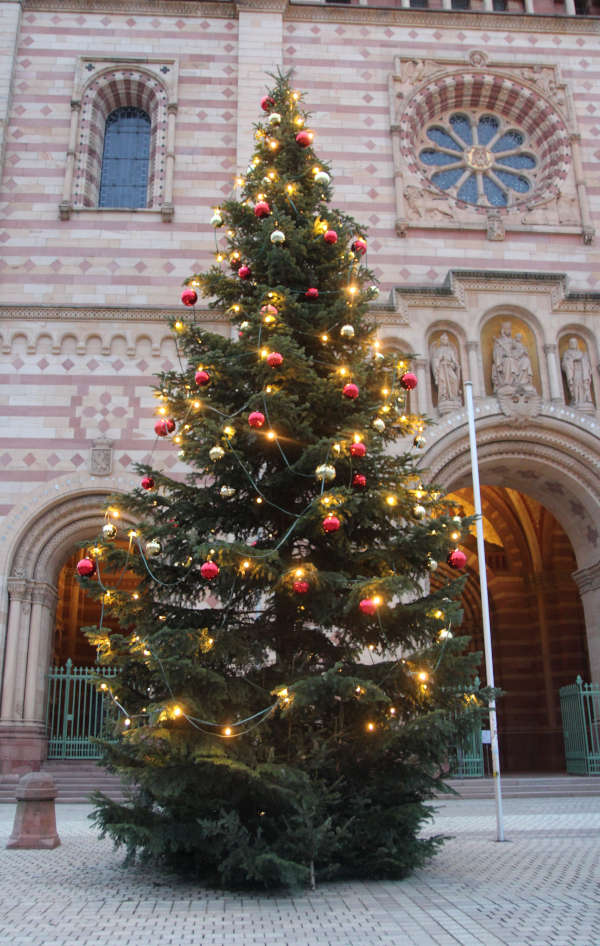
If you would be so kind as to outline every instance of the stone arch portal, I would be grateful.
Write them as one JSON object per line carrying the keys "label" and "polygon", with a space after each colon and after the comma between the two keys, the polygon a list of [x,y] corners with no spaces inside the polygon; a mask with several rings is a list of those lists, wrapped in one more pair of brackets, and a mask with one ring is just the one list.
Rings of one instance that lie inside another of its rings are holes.
{"label": "stone arch portal", "polygon": [[[518,429],[495,416],[478,419],[477,435],[496,681],[506,694],[499,704],[501,746],[508,771],[564,769],[558,687],[574,681],[577,672],[594,681],[600,680],[600,541],[597,443],[558,421]],[[467,514],[473,514],[468,433],[462,414],[454,417],[459,421],[430,448],[422,463],[427,469],[427,480],[440,484],[451,500]],[[467,538],[463,547],[469,554],[464,602],[465,631],[473,637],[475,649],[481,649],[478,567],[474,537]]]}
{"label": "stone arch portal", "polygon": [[62,484],[61,496],[49,499],[45,493],[29,504],[29,514],[15,519],[11,545],[4,553],[4,568],[7,575],[4,603],[6,634],[1,654],[0,749],[0,772],[24,772],[38,769],[46,756],[45,712],[47,673],[51,660],[59,573],[69,555],[77,547],[88,543],[98,532],[103,521],[108,495],[131,485],[118,478],[106,478],[101,484],[92,480],[78,484],[72,482]]}

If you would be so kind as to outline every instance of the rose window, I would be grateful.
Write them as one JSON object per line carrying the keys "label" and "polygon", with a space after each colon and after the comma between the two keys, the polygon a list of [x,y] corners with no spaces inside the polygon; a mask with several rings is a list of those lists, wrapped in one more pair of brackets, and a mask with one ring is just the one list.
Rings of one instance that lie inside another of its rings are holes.
{"label": "rose window", "polygon": [[495,114],[472,115],[458,111],[428,126],[422,139],[424,146],[418,152],[419,161],[430,183],[462,202],[483,207],[507,207],[530,197],[535,187],[539,162],[528,144],[527,134],[508,120]]}

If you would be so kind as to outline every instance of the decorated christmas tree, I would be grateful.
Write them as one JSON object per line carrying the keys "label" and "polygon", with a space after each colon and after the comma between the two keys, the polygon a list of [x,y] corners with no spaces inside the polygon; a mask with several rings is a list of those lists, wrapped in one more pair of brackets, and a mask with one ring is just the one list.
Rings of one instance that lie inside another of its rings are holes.
{"label": "decorated christmas tree", "polygon": [[[460,568],[465,556],[455,545],[465,523],[452,517],[418,467],[425,420],[410,411],[409,393],[417,384],[408,359],[380,348],[373,311],[378,293],[366,264],[366,231],[350,217],[330,207],[331,171],[316,154],[300,96],[280,74],[261,103],[265,116],[255,127],[255,152],[234,196],[214,211],[217,261],[207,272],[191,276],[182,295],[185,316],[173,324],[181,367],[159,378],[156,435],[169,438],[191,472],[179,480],[145,465],[139,489],[117,500],[122,514],[136,522],[127,550],[117,548],[112,506],[107,514],[102,549],[78,564],[86,585],[119,620],[120,632],[95,627],[88,635],[115,676],[97,681],[111,695],[115,711],[103,742],[105,763],[132,782],[131,798],[122,805],[96,795],[95,822],[130,855],[151,855],[219,886],[292,885],[345,877],[402,877],[432,854],[440,840],[419,835],[431,811],[426,802],[440,788],[460,727],[468,722],[467,691],[478,659],[451,629],[460,623],[459,579],[431,593],[429,579],[441,558]],[[194,315],[199,294],[231,320],[228,336],[204,331]],[[103,583],[102,574],[119,567],[139,576],[135,592]]]}

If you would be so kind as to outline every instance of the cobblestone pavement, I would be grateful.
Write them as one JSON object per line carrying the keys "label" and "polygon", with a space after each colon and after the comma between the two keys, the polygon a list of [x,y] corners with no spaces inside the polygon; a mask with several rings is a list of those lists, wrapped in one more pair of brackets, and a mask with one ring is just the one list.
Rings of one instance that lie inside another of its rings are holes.
{"label": "cobblestone pavement", "polygon": [[0,805],[0,945],[5,946],[284,946],[522,946],[600,946],[600,797],[512,799],[505,801],[507,844],[496,843],[494,801],[452,800],[437,803],[433,832],[454,835],[432,862],[405,881],[325,884],[315,892],[292,895],[238,895],[203,890],[144,869],[124,869],[109,840],[99,841],[86,820],[87,805],[57,805],[57,823],[63,846],[53,851],[8,851],[3,849],[12,826],[13,805]]}

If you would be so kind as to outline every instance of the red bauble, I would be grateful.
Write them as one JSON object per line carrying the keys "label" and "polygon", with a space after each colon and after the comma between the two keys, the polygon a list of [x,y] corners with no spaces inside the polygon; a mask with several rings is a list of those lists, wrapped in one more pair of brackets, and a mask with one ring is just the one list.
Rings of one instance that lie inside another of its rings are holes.
{"label": "red bauble", "polygon": [[357,385],[353,383],[349,383],[344,386],[342,393],[344,396],[350,399],[356,399],[359,394],[359,389]]}
{"label": "red bauble", "polygon": [[352,484],[353,486],[361,489],[366,487],[366,476],[363,474],[355,473],[352,480]]}
{"label": "red bauble", "polygon": [[92,559],[88,558],[82,558],[77,564],[76,569],[79,576],[84,577],[91,577],[96,571],[96,564]]}
{"label": "red bauble", "polygon": [[337,232],[333,230],[327,230],[324,234],[323,239],[324,237],[325,242],[329,244],[334,244],[337,242],[338,238]]}
{"label": "red bauble", "polygon": [[260,428],[264,425],[265,421],[265,415],[258,411],[254,411],[249,415],[248,420],[250,427],[256,428]]}
{"label": "red bauble", "polygon": [[324,519],[322,524],[324,531],[328,533],[337,531],[340,527],[340,520],[335,516],[330,514]]}
{"label": "red bauble", "polygon": [[293,586],[293,591],[299,594],[304,594],[308,592],[310,588],[310,585],[308,581],[301,579],[294,581]]}
{"label": "red bauble", "polygon": [[459,570],[464,568],[467,560],[466,555],[459,549],[453,549],[448,556],[446,561],[449,566],[455,569]]}
{"label": "red bauble", "polygon": [[154,479],[150,476],[144,476],[141,481],[141,487],[146,490],[152,490],[155,485]]}
{"label": "red bauble", "polygon": [[271,212],[269,204],[265,201],[259,201],[254,207],[254,213],[256,217],[260,219],[268,216]]}
{"label": "red bauble", "polygon": [[238,275],[240,279],[248,279],[251,275],[251,268],[246,264],[244,264],[239,267],[238,271]]}
{"label": "red bauble", "polygon": [[360,442],[353,442],[350,446],[350,452],[351,456],[356,457],[364,457],[366,454],[366,447],[364,443],[359,441]]}
{"label": "red bauble", "polygon": [[174,420],[170,418],[166,419],[161,418],[155,423],[154,427],[156,435],[162,437],[167,435],[175,430],[175,424]]}
{"label": "red bauble", "polygon": [[400,379],[400,383],[402,387],[406,390],[413,390],[417,385],[417,378],[415,374],[411,372],[405,372]]}
{"label": "red bauble", "polygon": [[376,613],[377,607],[374,600],[370,598],[364,598],[359,603],[359,608],[363,613],[368,615],[372,615]]}
{"label": "red bauble", "polygon": [[312,141],[312,136],[307,130],[301,130],[296,136],[296,142],[300,147],[305,148],[311,145]]}
{"label": "red bauble", "polygon": [[203,578],[210,580],[216,577],[219,573],[219,567],[215,562],[211,561],[207,561],[202,564],[200,571]]}
{"label": "red bauble", "polygon": [[278,352],[271,352],[267,357],[267,364],[271,367],[277,367],[281,365],[283,361],[283,356]]}
{"label": "red bauble", "polygon": [[367,249],[367,245],[366,241],[361,238],[357,238],[351,245],[351,249],[358,255],[362,256],[366,253]]}
{"label": "red bauble", "polygon": [[200,368],[195,374],[195,381],[197,385],[202,386],[207,385],[210,381],[210,376],[208,372]]}
{"label": "red bauble", "polygon": [[270,96],[264,96],[261,100],[260,104],[263,111],[268,112],[275,104],[274,99]]}
{"label": "red bauble", "polygon": [[196,304],[198,297],[197,292],[193,289],[187,288],[183,290],[181,296],[181,300],[184,305],[188,306],[192,306]]}
{"label": "red bauble", "polygon": [[317,299],[319,295],[319,290],[315,287],[310,287],[305,293],[305,297],[309,299]]}

